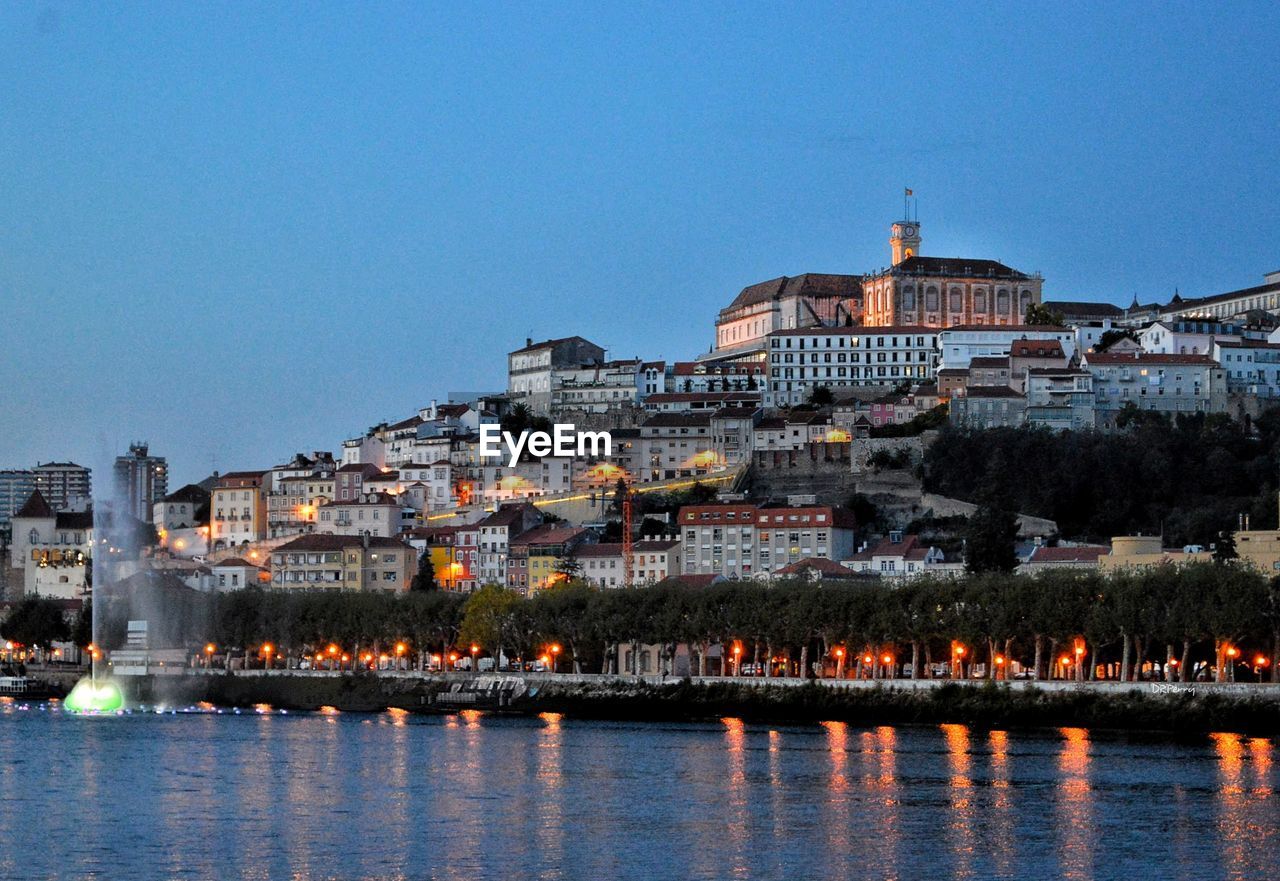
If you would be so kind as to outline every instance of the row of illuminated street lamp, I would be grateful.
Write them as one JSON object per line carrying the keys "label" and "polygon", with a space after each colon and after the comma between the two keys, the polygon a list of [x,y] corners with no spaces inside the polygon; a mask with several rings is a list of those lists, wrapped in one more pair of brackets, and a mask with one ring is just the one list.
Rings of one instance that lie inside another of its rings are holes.
{"label": "row of illuminated street lamp", "polygon": [[[868,651],[860,655],[847,655],[845,648],[838,645],[830,651],[835,678],[894,678],[900,672],[893,653]],[[1083,680],[1088,670],[1085,657],[1087,650],[1083,642],[1077,640],[1070,651],[1063,654],[1051,663],[1050,678]],[[1240,649],[1232,644],[1223,648],[1225,681],[1235,681],[1237,666],[1246,665],[1259,682],[1272,661],[1265,655],[1260,653],[1253,657],[1251,665],[1246,662]],[[965,667],[971,657],[968,646],[953,641],[948,665],[944,665],[948,676],[955,678],[965,678]],[[1001,653],[996,653],[992,659],[994,669],[990,678],[1007,679],[1015,663]],[[725,671],[727,675],[743,676],[743,644],[735,641],[732,646],[732,667]],[[1178,658],[1169,658],[1166,662],[1169,674],[1176,672],[1181,662]],[[751,663],[747,668],[749,675],[763,675],[762,665]],[[845,667],[848,660],[857,664],[850,677]],[[787,658],[772,658],[770,664],[788,664]]]}
{"label": "row of illuminated street lamp", "polygon": [[[329,643],[323,650],[302,655],[294,662],[291,657],[282,654],[273,643],[264,642],[251,654],[260,660],[264,670],[293,668],[332,671],[351,670],[410,670],[410,651],[406,641],[395,642],[392,653],[365,651],[354,654],[346,651],[336,643]],[[447,654],[429,653],[424,656],[424,666],[431,671],[461,671],[478,669],[481,646],[472,643],[467,654],[454,649]],[[557,673],[562,647],[557,643],[546,645],[537,659],[543,670]],[[218,646],[211,642],[203,647],[203,667],[213,669],[215,656],[219,654]],[[99,655],[96,647],[90,646],[95,660]]]}

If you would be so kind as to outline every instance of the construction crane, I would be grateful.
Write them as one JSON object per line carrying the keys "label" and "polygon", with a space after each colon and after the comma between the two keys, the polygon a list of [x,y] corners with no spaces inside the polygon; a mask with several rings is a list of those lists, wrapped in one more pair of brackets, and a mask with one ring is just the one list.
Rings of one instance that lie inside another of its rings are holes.
{"label": "construction crane", "polygon": [[634,571],[634,546],[632,530],[633,514],[633,495],[630,483],[623,481],[622,515],[622,536],[624,571],[624,585],[628,587],[632,586]]}

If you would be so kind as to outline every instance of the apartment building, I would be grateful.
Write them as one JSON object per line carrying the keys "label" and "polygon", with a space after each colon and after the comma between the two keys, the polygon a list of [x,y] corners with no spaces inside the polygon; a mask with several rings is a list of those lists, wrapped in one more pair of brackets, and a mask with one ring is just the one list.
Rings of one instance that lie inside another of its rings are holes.
{"label": "apartment building", "polygon": [[682,540],[681,552],[683,573],[691,575],[721,575],[727,578],[766,577],[784,567],[808,558],[840,560],[853,554],[854,524],[852,514],[845,510],[828,506],[786,507],[762,507],[750,504],[715,504],[682,507],[677,518]]}

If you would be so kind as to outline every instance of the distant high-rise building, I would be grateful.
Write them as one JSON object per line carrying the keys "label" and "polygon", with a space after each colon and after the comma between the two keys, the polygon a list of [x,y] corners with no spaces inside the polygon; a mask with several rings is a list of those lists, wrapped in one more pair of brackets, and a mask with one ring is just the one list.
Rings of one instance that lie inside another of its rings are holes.
{"label": "distant high-rise building", "polygon": [[6,526],[35,490],[35,473],[30,470],[4,469],[0,471],[0,527]]}
{"label": "distant high-rise building", "polygon": [[51,462],[37,465],[33,470],[35,485],[54,512],[75,509],[82,510],[87,507],[91,499],[92,490],[90,469],[72,462]]}
{"label": "distant high-rise building", "polygon": [[144,442],[136,442],[130,445],[128,454],[117,457],[114,464],[114,474],[116,501],[128,515],[145,522],[151,522],[155,503],[162,501],[168,495],[167,484],[167,464],[165,458],[150,455],[148,445]]}

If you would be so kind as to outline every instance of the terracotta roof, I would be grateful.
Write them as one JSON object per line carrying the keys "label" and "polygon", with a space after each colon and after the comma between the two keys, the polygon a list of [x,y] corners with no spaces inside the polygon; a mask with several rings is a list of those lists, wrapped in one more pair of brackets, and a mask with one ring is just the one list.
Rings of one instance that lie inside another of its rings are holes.
{"label": "terracotta roof", "polygon": [[1124,315],[1124,308],[1111,303],[1080,301],[1044,301],[1043,305],[1051,311],[1060,315],[1066,319],[1096,317],[1119,317]]}
{"label": "terracotta roof", "polygon": [[721,310],[721,314],[776,299],[797,296],[854,298],[861,296],[862,282],[860,277],[852,275],[807,273],[796,277],[780,277],[745,287],[727,308]]}
{"label": "terracotta roof", "polygon": [[1064,358],[1065,354],[1060,341],[1056,340],[1016,340],[1012,342],[1010,355],[1014,357],[1043,357]]}
{"label": "terracotta roof", "polygon": [[44,496],[37,490],[32,493],[24,504],[13,517],[15,518],[52,518],[54,513]]}
{"label": "terracotta roof", "polygon": [[774,575],[789,575],[802,574],[811,570],[820,572],[824,578],[832,577],[837,578],[862,578],[866,577],[863,573],[859,573],[846,567],[835,561],[825,558],[809,557],[788,565],[776,571]]}
{"label": "terracotta roof", "polygon": [[210,565],[213,567],[228,567],[251,568],[258,569],[263,568],[256,564],[237,557],[230,558],[215,562]]}
{"label": "terracotta roof", "polygon": [[594,345],[584,338],[576,335],[570,337],[551,339],[526,345],[509,353],[514,354],[535,351],[545,348],[554,347],[568,342],[579,341]]}
{"label": "terracotta roof", "polygon": [[716,574],[681,574],[672,576],[665,580],[672,582],[678,582],[693,588],[702,588],[709,587],[719,582],[727,580],[722,575]]}
{"label": "terracotta roof", "polygon": [[515,547],[537,545],[556,545],[563,544],[585,534],[588,531],[580,527],[567,527],[548,525],[541,525],[527,531],[510,541],[510,546]]}
{"label": "terracotta roof", "polygon": [[1008,360],[1007,356],[977,356],[970,359],[970,367],[1008,367]]}
{"label": "terracotta roof", "polygon": [[982,259],[929,257],[916,255],[905,259],[888,270],[889,275],[915,275],[1002,279],[1009,280],[1029,280],[1031,277],[997,261]]}
{"label": "terracotta roof", "polygon": [[850,559],[854,561],[870,561],[877,556],[901,556],[905,558],[916,549],[919,543],[919,537],[913,534],[903,535],[900,541],[894,542],[888,537],[880,539],[876,544],[854,555]]}
{"label": "terracotta roof", "polygon": [[1022,398],[1025,396],[1008,386],[990,385],[969,385],[965,396],[971,398]]}
{"label": "terracotta roof", "polygon": [[1096,564],[1099,557],[1110,553],[1110,548],[1106,546],[1091,546],[1055,547],[1042,546],[1035,548],[1028,559],[1028,563],[1070,563],[1074,562],[1092,564]]}
{"label": "terracotta roof", "polygon": [[513,504],[511,505],[504,505],[481,520],[474,526],[479,527],[510,526],[520,521],[528,509],[534,507],[526,504]]}
{"label": "terracotta roof", "polygon": [[200,504],[208,501],[210,497],[209,492],[195,484],[188,484],[165,497],[164,502],[183,503],[193,503]]}

